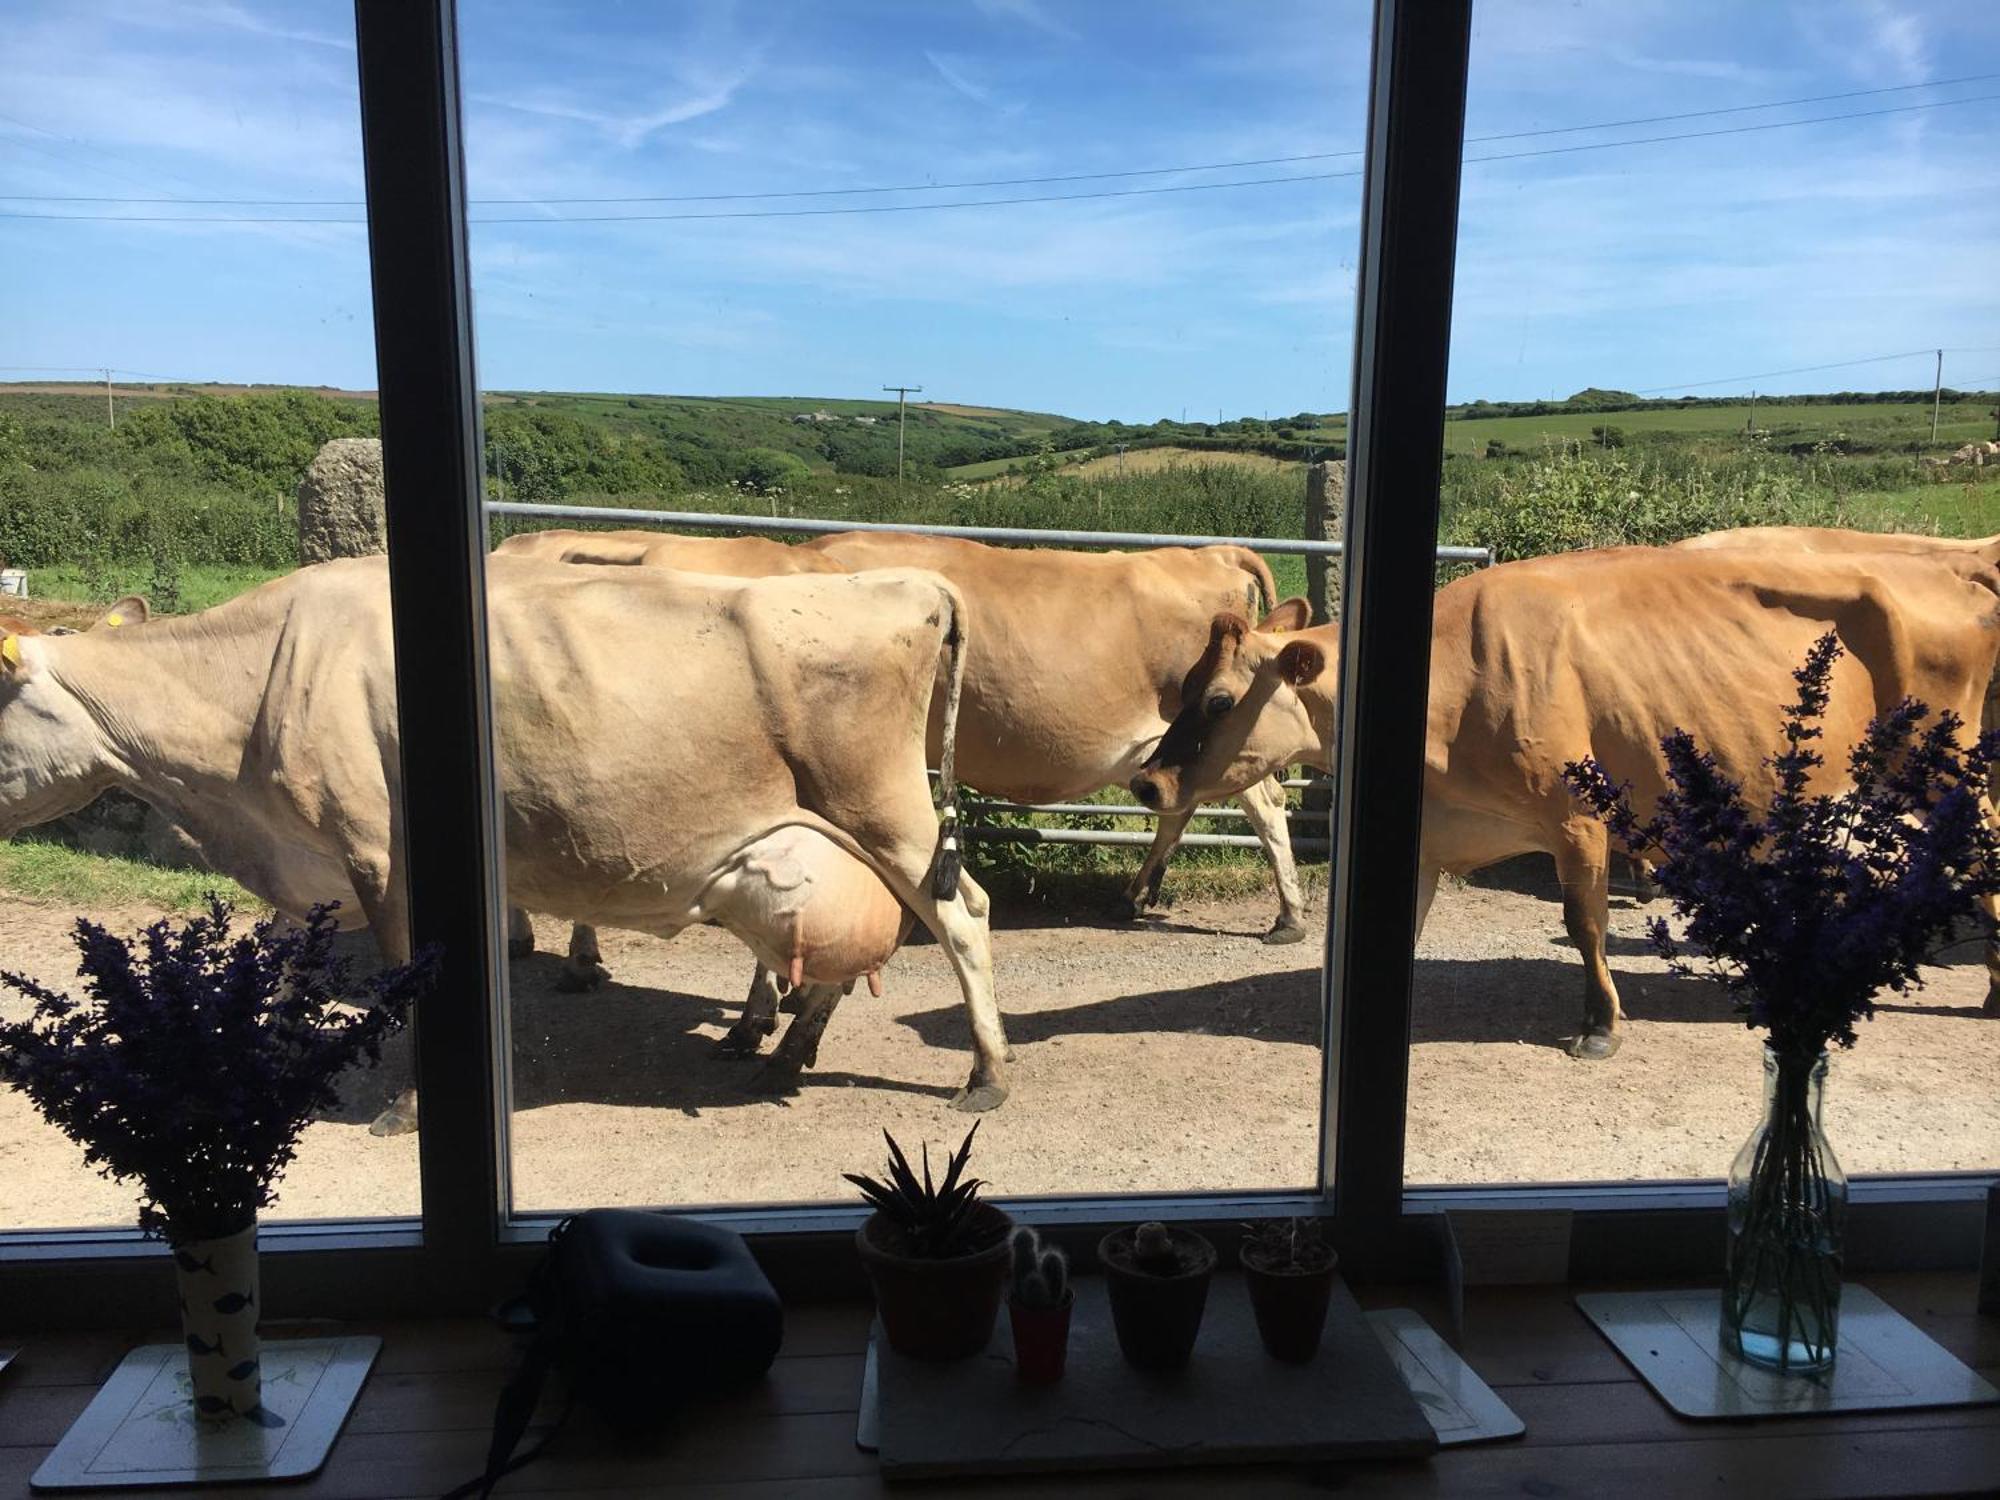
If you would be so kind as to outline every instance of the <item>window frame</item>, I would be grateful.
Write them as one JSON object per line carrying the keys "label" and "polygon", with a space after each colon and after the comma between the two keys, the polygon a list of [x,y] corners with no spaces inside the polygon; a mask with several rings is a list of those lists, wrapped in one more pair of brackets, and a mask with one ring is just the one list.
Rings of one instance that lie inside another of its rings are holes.
{"label": "window frame", "polygon": [[[1361,1275],[1422,1276],[1437,1272],[1444,1213],[1491,1208],[1572,1213],[1572,1277],[1709,1274],[1721,1264],[1721,1182],[1408,1187],[1403,1178],[1414,946],[1369,936],[1413,929],[1433,577],[1472,0],[1375,0],[1372,36],[1343,583],[1341,733],[1330,822],[1333,856],[1324,969],[1320,1180],[1313,1190],[1005,1200],[1075,1245],[1136,1215],[1224,1224],[1261,1214],[1327,1214],[1349,1266]],[[511,1213],[507,1175],[508,1071],[504,944],[484,609],[486,530],[469,282],[455,0],[355,0],[402,748],[401,831],[416,942],[444,945],[445,981],[417,1010],[421,1218],[275,1223],[261,1229],[265,1281],[277,1304],[347,1317],[478,1311],[520,1283],[554,1215]],[[0,1283],[22,1327],[169,1320],[165,1250],[129,1229],[0,1233]],[[1852,1204],[1850,1266],[1962,1266],[1976,1262],[1991,1171],[1857,1178]],[[706,1215],[747,1232],[788,1296],[859,1292],[861,1279],[846,1244],[865,1212],[856,1205],[724,1208]]]}

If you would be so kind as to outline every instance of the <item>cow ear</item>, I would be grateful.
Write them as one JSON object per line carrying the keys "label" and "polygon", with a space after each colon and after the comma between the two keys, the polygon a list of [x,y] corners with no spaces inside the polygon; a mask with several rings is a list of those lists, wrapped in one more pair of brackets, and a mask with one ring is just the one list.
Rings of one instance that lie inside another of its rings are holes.
{"label": "cow ear", "polygon": [[20,637],[16,632],[0,630],[0,679],[20,673],[24,668],[20,645]]}
{"label": "cow ear", "polygon": [[150,617],[150,608],[144,598],[136,595],[127,595],[112,604],[90,629],[94,630],[146,623]]}
{"label": "cow ear", "polygon": [[1311,623],[1311,605],[1305,598],[1293,597],[1278,603],[1257,626],[1258,631],[1268,633],[1286,633],[1307,628]]}
{"label": "cow ear", "polygon": [[1317,679],[1325,669],[1326,659],[1323,649],[1311,641],[1295,640],[1284,646],[1277,656],[1278,670],[1284,680],[1295,686],[1303,685]]}

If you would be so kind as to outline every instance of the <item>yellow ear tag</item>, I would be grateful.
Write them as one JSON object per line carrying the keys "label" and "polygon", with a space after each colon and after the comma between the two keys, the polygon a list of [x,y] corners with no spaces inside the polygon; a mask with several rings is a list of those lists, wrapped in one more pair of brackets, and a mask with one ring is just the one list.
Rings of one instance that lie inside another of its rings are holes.
{"label": "yellow ear tag", "polygon": [[0,638],[0,660],[10,665],[17,666],[21,665],[21,655],[17,636],[11,633]]}
{"label": "yellow ear tag", "polygon": [[104,624],[109,627],[114,628],[121,626],[124,622],[123,615],[115,612],[107,615],[104,619]]}

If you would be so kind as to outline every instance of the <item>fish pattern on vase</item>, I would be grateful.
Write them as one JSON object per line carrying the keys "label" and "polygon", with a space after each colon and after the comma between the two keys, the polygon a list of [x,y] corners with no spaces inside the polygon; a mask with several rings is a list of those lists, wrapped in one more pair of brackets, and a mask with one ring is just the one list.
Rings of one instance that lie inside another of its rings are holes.
{"label": "fish pattern on vase", "polygon": [[254,1222],[234,1234],[210,1240],[177,1242],[173,1247],[194,1412],[198,1417],[214,1420],[256,1413],[261,1408],[261,1384],[256,1227]]}

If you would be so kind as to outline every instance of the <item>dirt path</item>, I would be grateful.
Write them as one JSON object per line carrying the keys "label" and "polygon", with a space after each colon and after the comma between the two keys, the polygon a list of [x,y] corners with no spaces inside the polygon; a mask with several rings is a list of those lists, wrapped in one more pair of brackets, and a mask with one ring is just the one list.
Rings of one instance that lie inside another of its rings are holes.
{"label": "dirt path", "polygon": [[[884,998],[851,997],[830,1025],[817,1067],[789,1099],[748,1092],[757,1064],[717,1060],[711,1048],[740,1006],[749,960],[727,935],[699,929],[672,943],[606,933],[606,958],[619,982],[591,996],[557,994],[552,956],[513,965],[515,1193],[523,1209],[845,1197],[839,1171],[876,1166],[884,1125],[906,1143],[955,1141],[969,1121],[944,1107],[970,1062],[955,987],[935,946],[907,949],[888,969]],[[977,1168],[1000,1192],[1029,1194],[1297,1186],[1314,1180],[1319,1108],[1317,944],[1264,948],[1267,902],[1186,905],[1143,927],[1021,926],[995,931],[1000,996],[1017,1054],[1013,1098],[980,1129]],[[1642,910],[1614,900],[1614,961],[1631,1019],[1623,1052],[1608,1064],[1575,1064],[1559,1048],[1580,1014],[1581,971],[1547,894],[1488,884],[1441,892],[1418,962],[1408,1150],[1411,1182],[1624,1180],[1719,1175],[1755,1120],[1758,1046],[1710,988],[1672,977],[1642,948]],[[1836,1057],[1828,1098],[1828,1131],[1849,1171],[1956,1170],[2000,1166],[2000,1023],[1980,1016],[1984,971],[1970,961],[1934,971],[1929,990],[1883,1010],[1853,1053]],[[302,1217],[416,1212],[415,1138],[370,1138],[365,1124],[408,1063],[407,1050],[391,1053],[382,1075],[352,1079],[340,1114],[309,1128],[277,1212]],[[84,1170],[79,1154],[12,1092],[0,1093],[0,1225],[116,1224],[130,1220],[130,1196]],[[11,902],[0,908],[0,963],[61,984],[73,970],[63,914]],[[99,914],[129,929],[147,912]],[[553,948],[562,933],[543,920],[540,939]]]}

